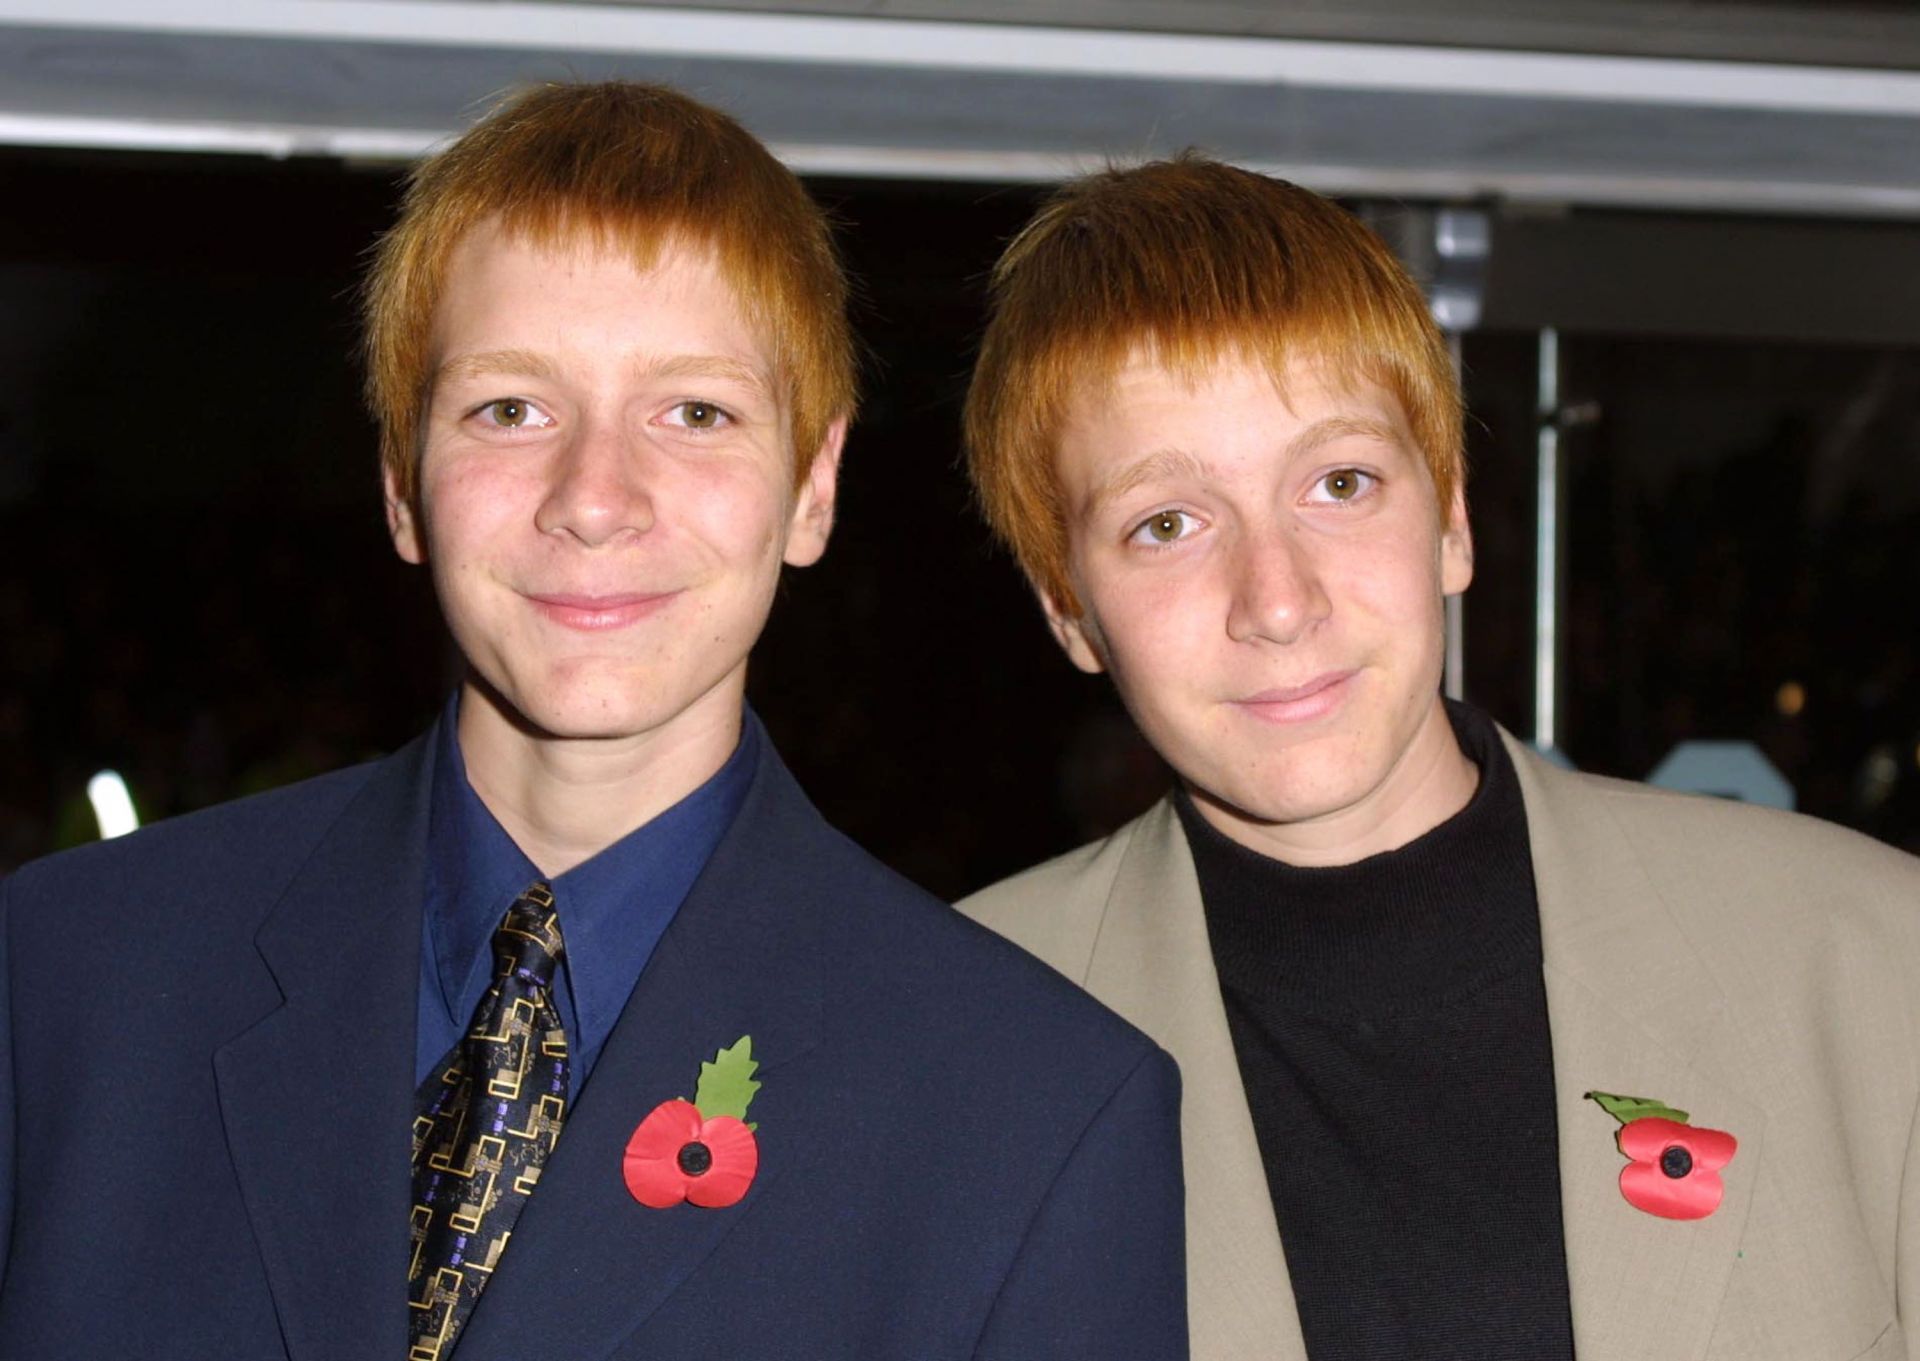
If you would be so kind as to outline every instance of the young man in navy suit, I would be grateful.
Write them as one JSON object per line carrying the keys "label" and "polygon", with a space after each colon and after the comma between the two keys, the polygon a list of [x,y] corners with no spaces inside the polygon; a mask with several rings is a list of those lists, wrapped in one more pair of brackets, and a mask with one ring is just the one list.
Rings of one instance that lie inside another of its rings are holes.
{"label": "young man in navy suit", "polygon": [[540,88],[510,101],[418,171],[368,287],[370,397],[382,427],[387,516],[400,555],[429,569],[467,672],[436,726],[394,757],[26,867],[2,887],[6,1042],[0,1046],[1,1355],[25,1357],[570,1358],[687,1356],[1172,1358],[1185,1356],[1176,1072],[1167,1057],[1055,975],[891,875],[818,819],[744,704],[744,670],[784,565],[807,566],[825,550],[853,387],[842,278],[821,216],[792,175],[731,119],[665,89],[615,84]]}

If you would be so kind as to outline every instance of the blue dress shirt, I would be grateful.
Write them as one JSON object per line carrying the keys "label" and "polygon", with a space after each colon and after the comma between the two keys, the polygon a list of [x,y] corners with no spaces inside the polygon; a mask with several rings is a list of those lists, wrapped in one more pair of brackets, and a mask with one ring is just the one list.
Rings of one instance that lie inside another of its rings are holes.
{"label": "blue dress shirt", "polygon": [[[569,1037],[571,1094],[577,1097],[653,950],[737,813],[754,775],[763,738],[759,723],[749,710],[733,754],[717,773],[683,800],[587,860],[550,881],[565,945],[564,967],[556,979],[555,1000]],[[492,979],[491,939],[513,900],[542,875],[471,789],[457,737],[458,691],[445,708],[439,728],[431,798],[416,1037],[416,1083],[424,1081],[462,1036]]]}

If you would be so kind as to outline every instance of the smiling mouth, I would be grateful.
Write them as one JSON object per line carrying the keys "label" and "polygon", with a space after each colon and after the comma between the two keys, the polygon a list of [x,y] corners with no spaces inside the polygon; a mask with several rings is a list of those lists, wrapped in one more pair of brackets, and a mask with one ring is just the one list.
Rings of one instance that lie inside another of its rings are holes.
{"label": "smiling mouth", "polygon": [[599,632],[626,627],[656,613],[675,598],[677,591],[646,594],[634,593],[603,595],[560,593],[526,594],[526,598],[543,617],[566,628],[583,632]]}
{"label": "smiling mouth", "polygon": [[1324,673],[1296,686],[1272,688],[1234,700],[1234,705],[1253,716],[1272,723],[1298,723],[1321,717],[1339,708],[1348,694],[1348,683],[1356,672],[1350,670]]}

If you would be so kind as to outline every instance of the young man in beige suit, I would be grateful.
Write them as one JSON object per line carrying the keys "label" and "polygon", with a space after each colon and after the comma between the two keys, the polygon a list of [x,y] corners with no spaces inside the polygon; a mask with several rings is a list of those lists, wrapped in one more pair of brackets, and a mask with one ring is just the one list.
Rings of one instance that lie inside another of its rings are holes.
{"label": "young man in beige suit", "polygon": [[1158,1039],[1183,1067],[1191,1339],[1195,1358],[1569,1357],[1592,1360],[1906,1357],[1920,1311],[1920,864],[1883,846],[1812,820],[1568,773],[1545,763],[1473,709],[1442,702],[1443,602],[1471,579],[1457,380],[1419,291],[1379,241],[1338,207],[1291,185],[1192,157],[1089,177],[1063,190],[1006,252],[968,410],[971,467],[990,520],[1015,552],[1072,663],[1109,674],[1141,730],[1179,776],[1175,794],[1112,836],[983,892],[962,907],[1049,961]]}

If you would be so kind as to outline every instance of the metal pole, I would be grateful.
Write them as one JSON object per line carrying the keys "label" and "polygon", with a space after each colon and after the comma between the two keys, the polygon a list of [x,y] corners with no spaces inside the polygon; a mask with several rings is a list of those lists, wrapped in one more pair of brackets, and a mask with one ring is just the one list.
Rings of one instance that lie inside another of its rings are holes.
{"label": "metal pole", "polygon": [[[1456,594],[1445,598],[1445,656],[1443,689],[1447,698],[1457,701],[1464,699],[1464,595]],[[1461,332],[1452,330],[1446,336],[1457,383],[1463,381],[1463,337]]]}
{"label": "metal pole", "polygon": [[1557,330],[1545,327],[1538,335],[1537,414],[1536,578],[1534,686],[1535,696],[1533,742],[1542,750],[1558,745],[1557,719],[1559,634],[1558,623],[1561,568],[1561,533],[1560,350]]}

